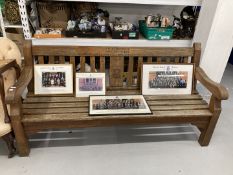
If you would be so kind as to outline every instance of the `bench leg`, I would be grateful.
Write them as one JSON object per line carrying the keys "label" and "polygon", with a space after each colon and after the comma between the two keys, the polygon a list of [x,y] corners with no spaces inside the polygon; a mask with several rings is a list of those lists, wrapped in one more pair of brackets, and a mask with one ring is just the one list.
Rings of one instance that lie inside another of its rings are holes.
{"label": "bench leg", "polygon": [[19,156],[24,157],[29,155],[30,151],[28,140],[28,139],[25,133],[21,122],[19,121],[12,121],[12,125],[14,132],[16,140],[17,149],[19,154]]}
{"label": "bench leg", "polygon": [[12,132],[9,133],[3,136],[3,139],[6,143],[8,148],[9,154],[8,153],[8,158],[12,158],[16,153],[16,149],[14,145],[14,138]]}
{"label": "bench leg", "polygon": [[209,123],[205,129],[201,131],[201,134],[199,138],[199,144],[202,146],[208,146],[214,131],[216,125],[220,115],[221,111],[221,101],[217,100],[216,98],[212,96],[211,98],[209,107],[211,112],[213,113],[213,115],[210,120]]}

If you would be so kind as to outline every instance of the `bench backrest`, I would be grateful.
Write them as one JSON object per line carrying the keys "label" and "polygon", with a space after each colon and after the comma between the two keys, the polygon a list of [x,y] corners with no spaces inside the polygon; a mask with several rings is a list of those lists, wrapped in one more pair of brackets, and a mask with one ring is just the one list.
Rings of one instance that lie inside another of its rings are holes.
{"label": "bench backrest", "polygon": [[109,82],[108,89],[114,88],[117,89],[140,89],[141,71],[141,65],[146,62],[147,63],[193,63],[197,66],[199,66],[200,58],[200,50],[201,48],[199,43],[195,43],[192,47],[152,47],[148,48],[138,47],[102,47],[68,46],[32,46],[31,41],[27,41],[24,46],[25,65],[44,64],[61,64],[68,63],[73,64],[74,72],[76,72],[76,68],[79,64],[80,72],[85,72],[85,64],[90,65],[91,72],[109,72]]}

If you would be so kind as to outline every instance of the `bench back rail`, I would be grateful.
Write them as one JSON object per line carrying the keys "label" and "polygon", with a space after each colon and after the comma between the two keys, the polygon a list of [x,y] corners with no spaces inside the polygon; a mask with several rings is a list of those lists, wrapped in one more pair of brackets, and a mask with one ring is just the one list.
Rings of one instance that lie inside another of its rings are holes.
{"label": "bench back rail", "polygon": [[[141,67],[143,63],[193,63],[197,66],[199,65],[200,57],[200,44],[196,43],[191,47],[170,48],[166,47],[146,48],[137,47],[133,48],[127,47],[102,47],[56,46],[31,46],[31,42],[28,42],[25,48],[27,48],[25,56],[25,65],[44,64],[73,64],[73,71],[75,74],[78,68],[78,72],[109,72],[108,80],[107,89],[139,89],[141,85]],[[88,64],[90,70],[87,70]],[[34,88],[32,86],[31,90]]]}

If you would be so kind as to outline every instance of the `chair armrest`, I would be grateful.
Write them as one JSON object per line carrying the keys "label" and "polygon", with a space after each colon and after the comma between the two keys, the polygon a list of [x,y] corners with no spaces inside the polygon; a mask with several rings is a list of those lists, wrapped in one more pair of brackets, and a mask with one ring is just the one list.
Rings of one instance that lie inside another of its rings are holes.
{"label": "chair armrest", "polygon": [[14,104],[19,102],[20,100],[21,102],[21,96],[24,91],[30,82],[32,78],[32,67],[28,66],[26,66],[22,71],[20,76],[16,83],[8,89],[6,96],[6,103],[9,104]]}
{"label": "chair armrest", "polygon": [[210,79],[201,67],[197,67],[195,72],[195,76],[197,80],[201,82],[212,94],[214,96],[219,100],[224,100],[228,99],[229,95],[227,89],[223,86],[221,84],[217,83]]}

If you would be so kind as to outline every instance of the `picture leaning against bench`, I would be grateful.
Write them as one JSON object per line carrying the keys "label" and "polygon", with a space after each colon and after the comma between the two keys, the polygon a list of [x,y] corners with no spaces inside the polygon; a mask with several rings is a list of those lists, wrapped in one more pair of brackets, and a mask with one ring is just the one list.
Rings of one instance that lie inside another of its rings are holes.
{"label": "picture leaning against bench", "polygon": [[[28,137],[29,136],[43,130],[52,129],[93,127],[138,124],[191,124],[197,127],[200,131],[200,135],[198,141],[201,146],[207,146],[209,143],[221,112],[221,100],[226,100],[228,97],[228,93],[225,87],[212,81],[199,66],[201,50],[200,44],[196,43],[191,47],[153,47],[149,48],[135,47],[101,47],[67,46],[32,46],[31,41],[26,41],[24,45],[24,53],[25,65],[17,82],[8,92],[5,99],[10,106],[10,116],[14,133],[16,138],[17,148],[20,156],[28,156],[30,152]],[[61,93],[51,94],[47,93],[41,94],[35,94],[34,91],[36,83],[34,80],[34,68],[41,65],[48,66],[56,65],[61,67],[65,65],[72,65],[72,72],[68,71],[56,70],[41,72],[41,81],[40,85],[42,89],[53,88],[59,92],[63,89]],[[93,116],[89,114],[89,98],[87,94],[77,95],[81,91],[89,91],[93,96],[97,90],[102,91],[103,99],[108,96],[114,98],[103,101],[94,101],[92,108],[97,111],[101,110],[100,114]],[[196,89],[197,80],[210,91],[212,94],[209,104],[205,101]],[[138,114],[134,112],[134,114],[123,113],[115,113],[122,109],[134,111],[144,109],[146,103],[152,112]],[[81,70],[77,74],[85,73],[90,70],[87,76],[76,78],[76,66]],[[26,99],[22,100],[21,95],[27,86],[29,91]],[[152,66],[149,72],[141,69],[147,65]],[[109,109],[114,110],[114,114],[103,114]],[[96,73],[105,73],[105,76],[93,77]],[[67,84],[69,79],[74,80]],[[134,99],[137,94],[138,98]],[[76,94],[77,87],[79,88]]]}

